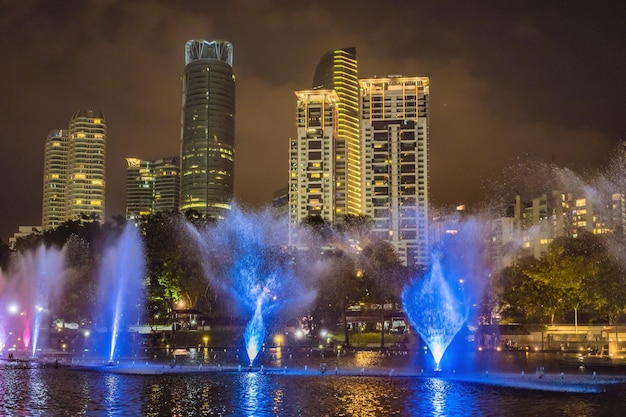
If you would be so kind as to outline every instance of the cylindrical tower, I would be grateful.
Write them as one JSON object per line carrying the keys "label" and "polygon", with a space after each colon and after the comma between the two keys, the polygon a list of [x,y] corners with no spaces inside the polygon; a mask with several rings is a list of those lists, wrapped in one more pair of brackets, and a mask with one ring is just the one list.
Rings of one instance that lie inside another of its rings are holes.
{"label": "cylindrical tower", "polygon": [[66,202],[66,220],[88,220],[104,222],[105,218],[105,172],[107,128],[105,118],[101,111],[91,110],[77,110],[70,121],[68,140],[68,160]]}
{"label": "cylindrical tower", "polygon": [[208,217],[221,218],[229,208],[234,195],[234,161],[235,79],[232,68],[233,48],[231,43],[221,40],[212,41],[198,40],[189,40],[186,45],[186,65],[182,80],[181,167],[181,192],[180,207],[181,211],[192,209]]}

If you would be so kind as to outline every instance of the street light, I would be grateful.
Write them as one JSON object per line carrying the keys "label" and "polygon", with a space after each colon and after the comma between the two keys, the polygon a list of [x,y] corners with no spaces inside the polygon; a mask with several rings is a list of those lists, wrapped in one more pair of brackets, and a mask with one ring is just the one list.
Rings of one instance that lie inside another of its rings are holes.
{"label": "street light", "polygon": [[18,313],[19,311],[19,307],[16,303],[12,303],[7,306],[7,310],[9,314],[14,315]]}

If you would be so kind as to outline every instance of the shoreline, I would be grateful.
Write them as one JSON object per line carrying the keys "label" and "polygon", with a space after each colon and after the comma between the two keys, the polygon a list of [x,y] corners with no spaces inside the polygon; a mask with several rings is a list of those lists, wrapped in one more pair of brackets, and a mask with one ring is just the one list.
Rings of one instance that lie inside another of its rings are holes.
{"label": "shoreline", "polygon": [[301,368],[252,366],[254,367],[236,366],[177,365],[173,366],[163,363],[117,363],[113,365],[64,364],[59,367],[78,371],[101,372],[125,375],[168,375],[232,373],[253,373],[267,375],[321,377],[356,377],[428,379],[433,378],[455,383],[467,383],[508,388],[535,390],[551,392],[590,393],[602,393],[611,385],[626,384],[626,375],[587,375],[559,373],[532,374],[504,372],[466,373],[425,371],[412,369],[337,367],[330,369],[310,368],[306,366]]}

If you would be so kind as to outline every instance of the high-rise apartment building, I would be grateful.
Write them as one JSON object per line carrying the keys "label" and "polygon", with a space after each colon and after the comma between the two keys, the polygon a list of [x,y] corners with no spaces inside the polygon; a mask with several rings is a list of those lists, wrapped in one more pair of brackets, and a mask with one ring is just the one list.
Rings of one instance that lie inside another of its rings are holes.
{"label": "high-rise apartment building", "polygon": [[143,160],[135,158],[126,158],[127,163],[126,196],[126,220],[138,221],[143,216],[159,212],[167,212],[179,209],[180,176],[180,170],[177,157],[169,157],[156,160]]}
{"label": "high-rise apartment building", "polygon": [[42,223],[43,230],[48,230],[56,228],[65,221],[65,194],[67,178],[68,148],[68,133],[67,129],[59,129],[50,131],[46,139],[44,154],[43,198]]}
{"label": "high-rise apartment building", "polygon": [[230,210],[234,191],[234,163],[235,141],[234,132],[235,110],[235,78],[232,67],[233,61],[233,48],[231,43],[223,40],[210,41],[202,40],[191,40],[186,43],[185,57],[186,63],[182,81],[181,196],[180,207],[182,211],[193,209],[204,215],[217,218],[224,217],[224,210]]}
{"label": "high-rise apartment building", "polygon": [[373,233],[390,242],[405,265],[429,264],[428,202],[429,194],[428,169],[429,114],[429,77],[417,77],[389,76],[385,78],[371,78],[359,80],[361,91],[361,127],[362,157],[364,169],[363,186],[364,192],[364,213],[374,219]]}
{"label": "high-rise apartment building", "polygon": [[314,89],[334,90],[338,98],[336,105],[336,131],[334,147],[334,181],[335,191],[334,201],[335,221],[342,221],[344,215],[349,214],[358,215],[362,214],[362,181],[361,150],[359,120],[359,89],[356,52],[356,48],[344,48],[326,52],[320,60],[315,71],[313,85]]}
{"label": "high-rise apartment building", "polygon": [[66,219],[71,220],[91,220],[103,222],[105,215],[105,173],[107,128],[104,116],[101,111],[89,110],[78,110],[71,119],[69,126],[67,183],[66,204]]}
{"label": "high-rise apartment building", "polygon": [[77,110],[71,118],[68,129],[52,131],[47,137],[45,146],[42,224],[44,230],[53,229],[63,222],[69,220],[92,221],[104,221],[105,211],[105,165],[107,128],[105,119],[102,112],[93,110]]}
{"label": "high-rise apartment building", "polygon": [[319,216],[328,221],[335,222],[335,179],[334,148],[336,133],[337,108],[338,96],[334,90],[317,89],[296,91],[297,101],[297,137],[290,140],[289,209],[289,224],[294,228],[309,216]]}

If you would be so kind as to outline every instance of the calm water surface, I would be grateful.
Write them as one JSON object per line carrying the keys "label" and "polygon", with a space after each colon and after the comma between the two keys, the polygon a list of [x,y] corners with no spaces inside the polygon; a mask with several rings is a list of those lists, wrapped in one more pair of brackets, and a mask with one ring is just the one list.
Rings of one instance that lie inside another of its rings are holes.
{"label": "calm water surface", "polygon": [[[626,404],[626,388],[622,385],[609,387],[607,393],[593,394],[554,393],[487,386],[449,381],[439,378],[336,376],[331,374],[313,376],[226,372],[154,375],[124,375],[50,367],[23,369],[7,365],[0,365],[0,415],[13,416],[383,416],[387,415],[408,416],[585,416],[623,415]],[[362,353],[346,361],[354,363],[370,363],[384,366],[386,359],[375,353]],[[500,362],[531,367],[536,365],[531,359],[517,356],[506,357],[502,354]]]}

